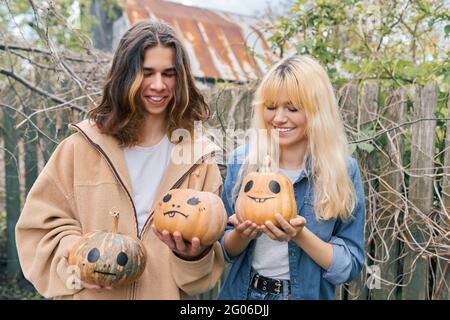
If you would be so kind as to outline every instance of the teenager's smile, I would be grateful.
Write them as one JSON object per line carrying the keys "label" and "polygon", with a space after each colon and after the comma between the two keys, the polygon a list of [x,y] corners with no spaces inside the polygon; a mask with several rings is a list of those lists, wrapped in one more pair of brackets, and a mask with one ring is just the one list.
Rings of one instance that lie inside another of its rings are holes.
{"label": "teenager's smile", "polygon": [[285,137],[291,134],[297,128],[295,127],[284,127],[280,126],[272,125],[272,129],[276,130],[278,133],[280,137]]}
{"label": "teenager's smile", "polygon": [[169,97],[168,95],[164,96],[156,95],[145,95],[144,97],[148,103],[155,107],[164,107],[166,104],[166,102]]}

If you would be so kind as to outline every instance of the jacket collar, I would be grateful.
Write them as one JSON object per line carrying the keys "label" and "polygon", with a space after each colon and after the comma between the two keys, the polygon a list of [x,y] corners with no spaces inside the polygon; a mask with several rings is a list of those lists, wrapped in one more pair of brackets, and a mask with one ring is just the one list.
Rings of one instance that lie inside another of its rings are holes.
{"label": "jacket collar", "polygon": [[[216,152],[221,149],[205,137],[194,141],[187,140],[176,145],[172,150],[172,155],[166,170],[166,174],[159,187],[157,194],[157,199],[174,186],[180,179],[184,177],[195,164],[203,162],[205,158],[211,157]],[[77,124],[70,124],[69,128],[82,134],[93,146],[99,150],[118,175],[118,179],[122,181],[129,193],[132,189],[127,167],[122,148],[121,148],[117,139],[110,135],[101,133],[96,125],[87,119]]]}

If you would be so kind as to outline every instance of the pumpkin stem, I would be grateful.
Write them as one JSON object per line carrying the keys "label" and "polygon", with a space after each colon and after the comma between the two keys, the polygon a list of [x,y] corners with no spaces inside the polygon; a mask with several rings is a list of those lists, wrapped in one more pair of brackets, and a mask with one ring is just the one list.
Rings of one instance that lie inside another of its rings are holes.
{"label": "pumpkin stem", "polygon": [[113,217],[113,224],[112,233],[116,234],[117,233],[118,233],[119,214],[120,213],[116,210],[112,210],[110,213]]}

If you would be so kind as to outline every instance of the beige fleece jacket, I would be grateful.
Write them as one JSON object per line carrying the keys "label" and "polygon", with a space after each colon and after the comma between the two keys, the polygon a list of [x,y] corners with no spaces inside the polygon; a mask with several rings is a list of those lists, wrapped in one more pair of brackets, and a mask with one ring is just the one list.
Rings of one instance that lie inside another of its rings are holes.
{"label": "beige fleece jacket", "polygon": [[[123,153],[116,139],[111,136],[100,133],[95,125],[86,120],[76,125],[69,125],[76,132],[59,144],[28,194],[24,207],[16,227],[16,243],[22,269],[25,276],[35,287],[40,294],[47,298],[90,299],[189,299],[214,287],[223,272],[224,260],[220,245],[217,241],[208,254],[198,261],[186,261],[179,258],[154,234],[150,227],[154,208],[150,209],[151,214],[142,231],[141,238],[147,252],[147,264],[143,275],[133,284],[112,290],[72,289],[70,284],[73,277],[63,254],[72,247],[82,234],[96,230],[111,230],[111,221],[110,210],[115,207],[120,213],[119,232],[138,238],[137,220],[132,197],[131,183]],[[168,166],[165,177],[159,187],[157,199],[161,198],[171,188],[195,188],[220,194],[222,183],[219,168],[211,156],[217,147],[203,140],[201,150],[186,149],[187,143],[180,143],[174,149],[181,157],[192,156],[189,163],[177,163],[171,160]]]}

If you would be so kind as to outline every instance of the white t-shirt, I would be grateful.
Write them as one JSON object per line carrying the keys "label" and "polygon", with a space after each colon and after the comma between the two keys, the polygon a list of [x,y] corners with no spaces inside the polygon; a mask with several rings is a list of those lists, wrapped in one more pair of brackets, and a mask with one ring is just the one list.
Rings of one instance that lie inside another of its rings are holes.
{"label": "white t-shirt", "polygon": [[[288,241],[282,241],[272,240],[270,237],[263,233],[260,237],[256,239],[256,243],[252,263],[252,267],[260,274],[266,277],[277,279],[288,280],[290,279],[289,268],[288,245]],[[293,184],[299,177],[303,169],[293,170],[288,170],[279,168],[279,172],[289,177],[289,178]]]}
{"label": "white t-shirt", "polygon": [[139,235],[150,213],[149,211],[151,208],[155,199],[156,193],[170,159],[171,152],[174,145],[169,140],[166,134],[157,145],[149,147],[144,147],[136,146],[123,149],[128,171],[132,185],[132,194],[135,207],[137,212]]}

